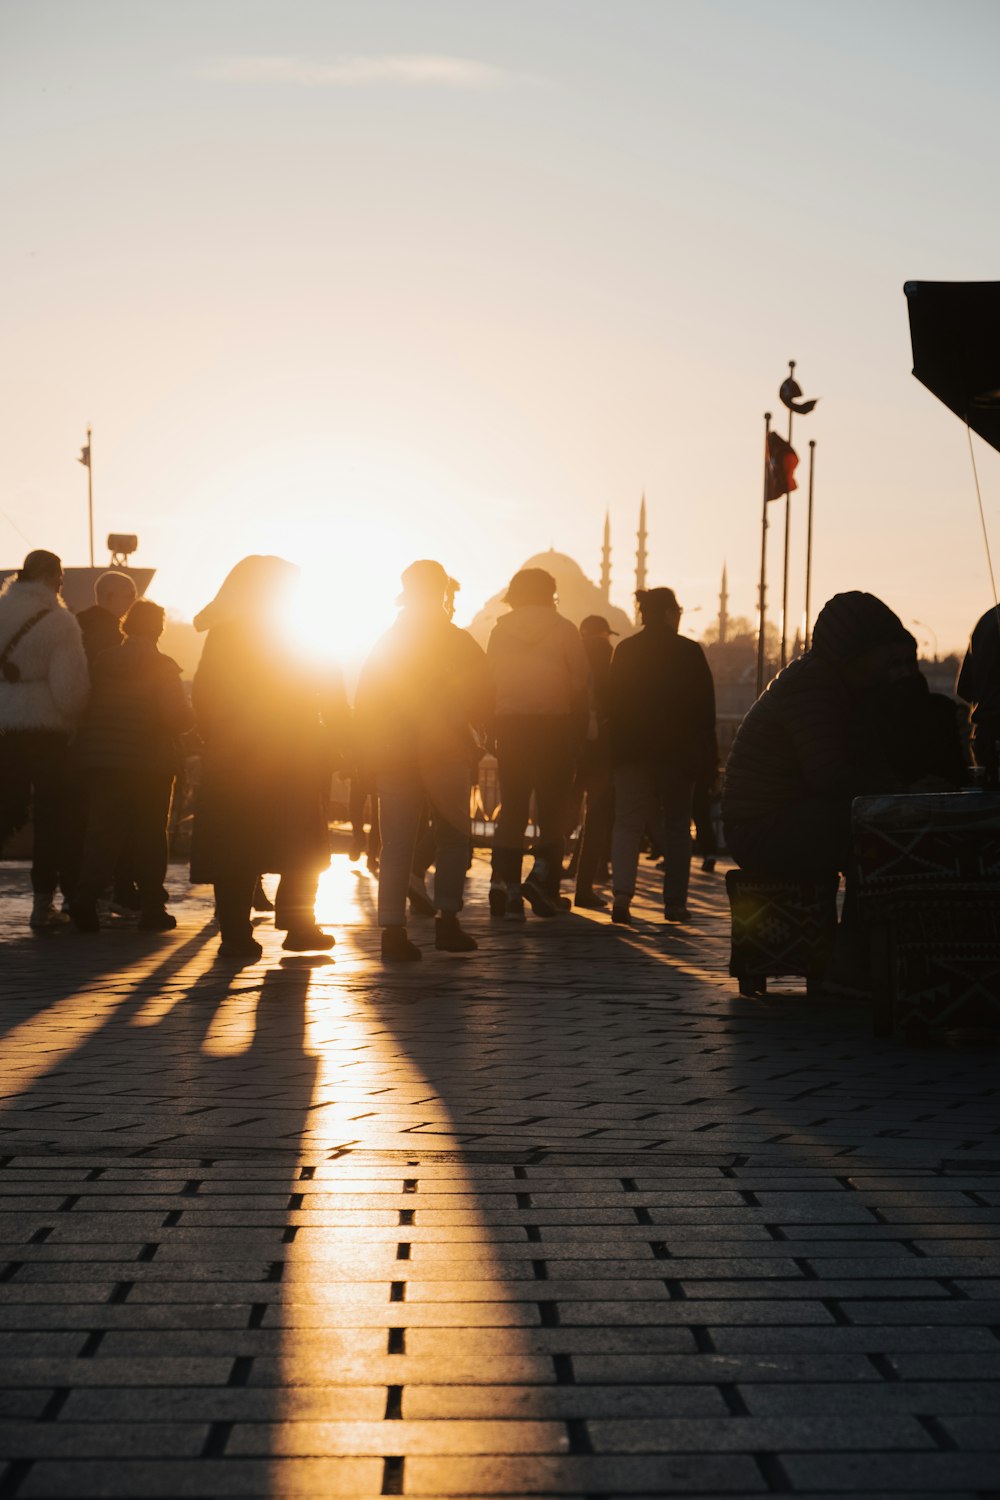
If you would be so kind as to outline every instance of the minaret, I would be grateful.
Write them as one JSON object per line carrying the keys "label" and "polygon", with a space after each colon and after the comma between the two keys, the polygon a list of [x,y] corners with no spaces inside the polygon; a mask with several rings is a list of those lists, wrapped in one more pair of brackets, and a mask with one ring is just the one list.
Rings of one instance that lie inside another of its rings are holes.
{"label": "minaret", "polygon": [[[647,529],[645,496],[643,492],[641,501],[637,539],[636,568],[636,591],[647,588]],[[635,618],[635,623],[639,624],[639,613],[636,607]]]}
{"label": "minaret", "polygon": [[603,602],[607,605],[610,603],[611,561],[610,521],[608,512],[606,513],[604,528],[601,564],[600,589]]}
{"label": "minaret", "polygon": [[719,600],[718,631],[718,645],[725,645],[727,640],[729,619],[728,612],[728,601],[727,568],[725,562],[722,573]]}

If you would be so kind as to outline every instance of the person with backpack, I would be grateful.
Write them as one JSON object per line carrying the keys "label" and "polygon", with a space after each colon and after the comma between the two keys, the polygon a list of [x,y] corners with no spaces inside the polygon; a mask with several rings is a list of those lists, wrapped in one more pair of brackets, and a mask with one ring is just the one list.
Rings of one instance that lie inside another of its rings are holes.
{"label": "person with backpack", "polygon": [[84,712],[89,690],[89,677],[79,624],[60,597],[63,573],[59,557],[43,549],[29,552],[21,569],[0,588],[0,849],[16,830],[33,820],[32,907],[29,925],[35,930],[59,926],[69,919],[53,905],[57,887],[68,899],[73,893],[76,877],[76,854],[68,808],[68,759],[70,738]]}

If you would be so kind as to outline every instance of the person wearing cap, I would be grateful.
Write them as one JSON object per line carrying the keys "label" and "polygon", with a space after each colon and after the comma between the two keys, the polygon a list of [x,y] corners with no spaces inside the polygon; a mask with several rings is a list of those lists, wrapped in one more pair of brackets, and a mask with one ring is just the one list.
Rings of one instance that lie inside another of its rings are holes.
{"label": "person wearing cap", "polygon": [[32,908],[29,925],[36,930],[64,924],[69,919],[53,905],[57,886],[70,898],[76,881],[78,848],[72,836],[68,759],[70,739],[85,709],[89,690],[89,675],[78,622],[61,599],[62,564],[54,553],[37,549],[28,554],[21,569],[0,588],[0,846],[33,816]]}
{"label": "person wearing cap", "polygon": [[717,757],[714,685],[704,651],[698,643],[678,634],[682,612],[672,589],[661,587],[635,592],[643,629],[618,645],[612,660],[609,695],[611,744],[615,770],[615,816],[612,842],[613,922],[629,924],[641,842],[648,827],[664,852],[663,911],[665,920],[677,922],[688,920],[687,897],[690,867],[692,798],[696,781],[714,767]]}
{"label": "person wearing cap", "polygon": [[140,930],[161,932],[173,929],[177,921],[166,909],[165,879],[168,857],[166,830],[174,778],[183,763],[179,737],[193,727],[194,717],[182,684],[180,666],[157,649],[166,616],[162,607],[146,599],[135,601],[124,618],[122,645],[99,654],[92,665],[92,694],[74,746],[75,758],[87,779],[87,822],[79,883],[67,910],[77,927],[86,933],[99,931],[97,902],[128,843],[138,891]]}
{"label": "person wearing cap", "polygon": [[[487,656],[495,687],[495,731],[501,806],[494,838],[490,900],[491,915],[523,921],[525,896],[536,915],[550,917],[560,909],[559,886],[576,765],[588,722],[590,670],[587,655],[576,627],[557,612],[555,579],[545,569],[529,568],[514,574],[503,602],[510,606],[510,614],[498,620],[488,641]],[[521,888],[524,839],[533,792],[538,830],[534,866]]]}
{"label": "person wearing cap", "polygon": [[195,628],[208,633],[193,683],[192,704],[204,748],[202,782],[195,814],[191,862],[192,880],[213,882],[220,935],[219,959],[241,965],[259,960],[263,951],[253,932],[251,917],[254,888],[261,872],[278,873],[281,878],[276,897],[275,927],[287,933],[282,946],[291,952],[330,949],[336,939],[317,925],[314,912],[319,875],[329,862],[329,837],[324,801],[337,740],[346,736],[347,704],[339,671],[318,668],[291,648],[285,626],[300,572],[295,565],[279,557],[254,554],[235,564],[214,598],[194,619]]}
{"label": "person wearing cap", "polygon": [[490,713],[490,689],[484,654],[470,635],[452,624],[444,604],[452,582],[442,564],[426,558],[414,563],[403,572],[398,619],[375,646],[361,673],[355,701],[355,721],[362,760],[376,782],[382,837],[378,897],[382,960],[387,963],[416,961],[422,957],[420,948],[409,939],[406,927],[406,904],[421,821],[429,807],[433,828],[435,869],[433,903],[436,910],[435,947],[444,952],[471,952],[479,946],[459,921],[470,854],[469,791],[479,752],[479,737]]}
{"label": "person wearing cap", "polygon": [[598,871],[609,859],[614,807],[614,789],[608,716],[608,691],[613,650],[612,638],[618,635],[603,616],[589,615],[580,622],[579,633],[589,662],[591,681],[591,706],[587,736],[578,764],[575,800],[583,802],[584,814],[577,859],[574,905],[586,909],[604,910],[608,903],[594,888]]}
{"label": "person wearing cap", "polygon": [[739,865],[752,871],[798,879],[814,879],[848,871],[852,861],[851,803],[856,794],[897,790],[901,784],[889,765],[878,765],[879,746],[863,745],[872,699],[906,680],[916,669],[915,641],[896,614],[880,599],[862,591],[848,591],[831,597],[816,618],[810,650],[780,671],[740,724],[726,767],[723,800],[723,821],[727,847]]}

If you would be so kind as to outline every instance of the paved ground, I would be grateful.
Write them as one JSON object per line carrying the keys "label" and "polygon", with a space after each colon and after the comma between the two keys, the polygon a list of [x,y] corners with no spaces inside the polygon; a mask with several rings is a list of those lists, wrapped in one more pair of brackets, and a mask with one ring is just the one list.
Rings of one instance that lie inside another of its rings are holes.
{"label": "paved ground", "polygon": [[741,1001],[727,977],[721,878],[696,875],[692,927],[619,930],[590,915],[489,927],[478,870],[471,919],[484,949],[468,959],[428,953],[419,971],[381,972],[368,880],[337,859],[322,896],[339,938],[332,962],[284,958],[268,928],[262,965],[222,971],[204,891],[180,901],[177,935],[26,936],[23,869],[0,872],[4,1203],[0,1287],[0,1496],[523,1496],[1000,1495],[1000,1136],[998,1052],[980,1046],[913,1052],[870,1038],[865,1011],[786,996]]}

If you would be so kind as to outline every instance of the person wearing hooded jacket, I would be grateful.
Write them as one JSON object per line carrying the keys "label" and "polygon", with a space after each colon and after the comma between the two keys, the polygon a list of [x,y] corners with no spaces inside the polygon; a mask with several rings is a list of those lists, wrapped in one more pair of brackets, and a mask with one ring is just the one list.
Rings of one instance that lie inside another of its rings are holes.
{"label": "person wearing hooded jacket", "polygon": [[[557,612],[555,579],[545,570],[531,567],[514,574],[504,600],[512,611],[495,624],[486,649],[495,687],[495,728],[501,807],[494,838],[490,908],[492,914],[522,921],[526,896],[536,915],[552,917],[559,908],[559,884],[577,759],[584,743],[590,708],[590,663],[576,627]],[[535,865],[521,889],[524,839],[533,791],[539,835],[535,848]]]}
{"label": "person wearing hooded jacket", "polygon": [[69,920],[54,907],[53,896],[58,885],[66,898],[73,895],[78,851],[71,836],[68,800],[68,754],[70,738],[84,711],[89,690],[89,675],[78,623],[61,598],[62,567],[60,559],[49,551],[30,551],[20,571],[0,589],[0,846],[32,816],[34,829],[31,928],[43,929]]}
{"label": "person wearing hooded jacket", "polygon": [[490,715],[490,687],[483,651],[468,633],[454,625],[444,607],[450,579],[442,564],[426,558],[410,565],[403,574],[399,617],[373,649],[361,673],[355,700],[355,721],[361,757],[376,786],[382,837],[378,897],[382,960],[390,963],[420,961],[421,950],[406,934],[406,903],[421,824],[429,812],[432,825],[435,869],[433,906],[437,910],[435,947],[446,952],[472,952],[478,945],[459,923],[470,853],[469,798],[473,770],[478,759],[477,735]]}
{"label": "person wearing hooded jacket", "polygon": [[723,818],[727,847],[739,865],[759,873],[811,880],[848,871],[852,860],[851,803],[856,794],[894,790],[902,784],[890,764],[877,761],[878,745],[862,749],[860,731],[870,713],[872,695],[892,689],[913,674],[915,642],[896,614],[875,595],[851,590],[831,597],[816,618],[810,651],[783,668],[748,712],[738,731],[725,769]]}
{"label": "person wearing hooded jacket", "polygon": [[287,931],[283,946],[290,951],[327,950],[336,940],[315,923],[314,907],[319,874],[329,861],[329,838],[323,799],[334,754],[330,742],[346,735],[347,705],[340,672],[321,672],[293,651],[285,627],[299,570],[283,558],[255,555],[240,560],[226,577],[215,599],[195,617],[195,628],[208,633],[193,684],[192,704],[204,749],[202,782],[196,811],[192,851],[192,880],[213,881],[221,939],[220,958],[240,962],[255,961],[263,952],[252,931],[250,910],[259,873],[276,871],[281,877],[276,899],[275,927]]}

